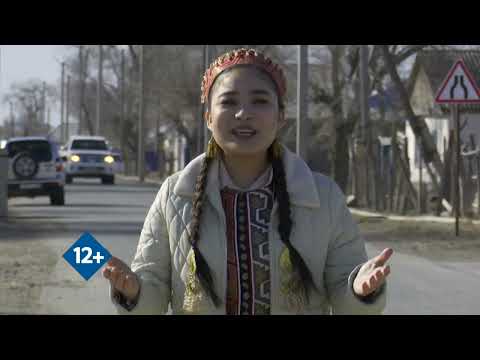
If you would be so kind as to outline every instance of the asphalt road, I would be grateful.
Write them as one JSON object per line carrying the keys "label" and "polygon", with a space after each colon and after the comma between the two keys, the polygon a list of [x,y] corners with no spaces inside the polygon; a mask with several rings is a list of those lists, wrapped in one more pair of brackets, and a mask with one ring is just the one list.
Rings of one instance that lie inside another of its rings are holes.
{"label": "asphalt road", "polygon": [[[17,241],[21,247],[22,240],[30,244],[33,239],[43,244],[42,249],[46,249],[58,259],[54,268],[50,270],[49,278],[42,287],[41,294],[38,300],[41,306],[37,313],[60,314],[115,314],[108,296],[108,284],[99,271],[87,282],[63,259],[63,253],[85,232],[89,232],[113,255],[129,263],[134,255],[144,219],[160,185],[147,184],[141,185],[125,181],[118,181],[115,186],[103,185],[95,179],[81,179],[66,187],[66,207],[53,207],[49,205],[49,199],[40,197],[34,199],[22,198],[11,199],[9,205],[10,224],[4,238],[8,238],[10,243]],[[0,235],[0,248],[2,238]]]}
{"label": "asphalt road", "polygon": [[[145,216],[160,186],[151,184],[141,185],[132,182],[120,181],[114,186],[101,185],[97,180],[76,180],[74,184],[67,186],[66,207],[50,207],[48,198],[24,199],[12,199],[9,204],[10,220],[8,225],[0,223],[0,252],[3,244],[38,244],[49,251],[55,260],[48,274],[48,281],[43,282],[37,299],[39,306],[35,313],[52,314],[115,314],[108,295],[108,284],[99,271],[87,282],[62,258],[63,253],[86,231],[92,233],[98,241],[114,255],[129,263],[134,255],[138,239]],[[424,315],[445,314],[480,314],[480,263],[433,262],[429,260],[397,252],[392,260],[392,274],[389,281],[388,302],[385,314],[420,314]],[[367,252],[372,256],[381,250],[367,243]],[[34,257],[37,246],[28,245],[21,251],[31,251]],[[16,313],[15,304],[10,304],[8,312]]]}
{"label": "asphalt road", "polygon": [[[396,252],[391,261],[392,272],[389,278],[387,297],[387,306],[384,315],[480,315],[480,262],[435,262],[419,257]],[[370,256],[376,255],[381,249],[376,248],[367,243],[367,250]]]}

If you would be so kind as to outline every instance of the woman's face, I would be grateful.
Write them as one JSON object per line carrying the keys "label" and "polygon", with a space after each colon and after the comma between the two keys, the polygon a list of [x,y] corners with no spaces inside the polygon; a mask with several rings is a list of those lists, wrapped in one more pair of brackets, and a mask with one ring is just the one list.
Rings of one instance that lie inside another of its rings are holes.
{"label": "woman's face", "polygon": [[207,125],[217,143],[222,149],[226,155],[245,155],[264,154],[275,139],[278,131],[285,123],[283,111],[280,111],[278,99],[273,82],[268,79],[268,75],[264,74],[259,70],[251,67],[239,67],[221,75],[217,79],[212,89],[210,101],[210,112],[206,113]]}

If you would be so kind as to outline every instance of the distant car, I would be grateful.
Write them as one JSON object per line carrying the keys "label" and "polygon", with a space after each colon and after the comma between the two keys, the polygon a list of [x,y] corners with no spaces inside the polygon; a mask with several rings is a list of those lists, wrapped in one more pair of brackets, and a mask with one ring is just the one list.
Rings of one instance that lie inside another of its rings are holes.
{"label": "distant car", "polygon": [[65,204],[65,193],[64,189],[65,181],[65,173],[58,149],[57,145],[44,137],[20,137],[8,139],[4,145],[7,150],[9,160],[8,181],[8,197],[26,197],[49,196],[51,205],[62,206]]}
{"label": "distant car", "polygon": [[75,177],[90,178],[100,178],[103,184],[115,184],[115,172],[114,166],[115,160],[111,152],[107,141],[104,137],[94,136],[72,136],[65,146],[62,155],[65,164],[66,178],[66,183],[70,185]]}

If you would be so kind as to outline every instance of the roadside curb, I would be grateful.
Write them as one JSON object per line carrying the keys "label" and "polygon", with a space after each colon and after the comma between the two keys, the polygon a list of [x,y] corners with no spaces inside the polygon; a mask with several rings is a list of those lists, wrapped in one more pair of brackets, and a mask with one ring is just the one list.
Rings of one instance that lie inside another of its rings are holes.
{"label": "roadside curb", "polygon": [[[123,180],[130,181],[140,182],[138,176],[129,176],[121,175],[117,174],[116,177]],[[160,185],[163,183],[163,180],[158,179],[146,178],[145,179],[145,183],[155,184]]]}
{"label": "roadside curb", "polygon": [[[353,208],[349,208],[352,214],[359,216],[366,217],[376,218],[395,221],[414,222],[431,222],[438,223],[455,224],[455,217],[447,217],[423,216],[409,216],[391,215],[369,211]],[[480,220],[464,219],[460,219],[460,223],[471,224],[476,225],[480,225]]]}

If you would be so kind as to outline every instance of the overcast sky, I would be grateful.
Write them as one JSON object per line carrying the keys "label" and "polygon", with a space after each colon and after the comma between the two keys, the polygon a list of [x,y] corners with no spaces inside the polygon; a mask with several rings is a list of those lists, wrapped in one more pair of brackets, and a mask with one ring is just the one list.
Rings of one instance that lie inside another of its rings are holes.
{"label": "overcast sky", "polygon": [[[0,97],[1,99],[9,89],[12,84],[16,82],[22,82],[31,79],[37,79],[52,84],[60,82],[61,70],[60,62],[65,53],[64,46],[60,45],[0,45],[1,50]],[[4,117],[8,115],[9,111],[9,106],[0,101],[0,121],[3,121]],[[58,110],[52,109],[51,119],[53,125],[60,124]]]}

